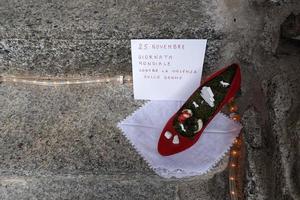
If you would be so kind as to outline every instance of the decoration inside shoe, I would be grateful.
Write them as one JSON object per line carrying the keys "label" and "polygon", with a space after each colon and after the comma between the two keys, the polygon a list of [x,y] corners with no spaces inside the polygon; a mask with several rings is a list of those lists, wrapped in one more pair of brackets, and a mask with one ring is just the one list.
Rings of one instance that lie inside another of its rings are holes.
{"label": "decoration inside shoe", "polygon": [[168,131],[166,131],[164,135],[167,139],[170,139],[172,137],[172,133],[171,133]]}
{"label": "decoration inside shoe", "polygon": [[[173,127],[181,136],[193,138],[202,128],[208,121],[220,104],[225,97],[230,87],[229,87],[235,74],[235,67],[228,67],[225,71],[211,80],[210,80],[196,90],[177,113],[175,118],[173,121]],[[173,141],[174,145],[174,139],[175,137],[174,135]],[[175,142],[177,142],[176,138]]]}
{"label": "decoration inside shoe", "polygon": [[223,80],[219,82],[221,83],[220,84],[224,87],[228,87],[230,84],[226,82],[225,82]]}
{"label": "decoration inside shoe", "polygon": [[180,143],[178,135],[175,135],[172,142],[174,143],[172,144],[179,144]]}

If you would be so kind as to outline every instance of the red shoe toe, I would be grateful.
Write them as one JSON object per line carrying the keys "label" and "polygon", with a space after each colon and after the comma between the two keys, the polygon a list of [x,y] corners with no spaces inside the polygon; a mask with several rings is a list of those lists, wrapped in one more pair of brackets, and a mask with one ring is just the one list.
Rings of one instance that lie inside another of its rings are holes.
{"label": "red shoe toe", "polygon": [[182,136],[173,128],[173,121],[176,116],[171,117],[165,126],[165,127],[161,133],[158,144],[158,151],[161,155],[166,156],[178,153],[190,147],[195,143],[196,143],[198,139],[200,136],[200,134],[197,134],[194,138],[190,138]]}

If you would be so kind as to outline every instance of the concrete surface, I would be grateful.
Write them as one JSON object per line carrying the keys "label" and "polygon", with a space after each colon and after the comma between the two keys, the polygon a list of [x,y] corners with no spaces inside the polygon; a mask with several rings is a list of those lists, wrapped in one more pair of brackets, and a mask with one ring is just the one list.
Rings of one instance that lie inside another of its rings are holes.
{"label": "concrete surface", "polygon": [[[77,75],[90,76],[104,74],[131,74],[129,42],[131,38],[208,38],[208,46],[205,59],[204,76],[232,61],[241,63],[243,76],[242,95],[238,100],[240,109],[243,115],[245,150],[244,165],[245,173],[243,188],[244,198],[250,200],[270,199],[275,200],[300,200],[300,164],[298,159],[300,154],[299,131],[299,84],[300,46],[298,41],[291,39],[299,37],[299,19],[291,16],[300,14],[300,2],[295,0],[256,0],[154,1],[117,0],[109,1],[78,0],[74,1],[0,0],[0,73],[13,75],[20,74],[62,76]],[[126,85],[84,86],[70,86],[57,89],[33,86],[29,87],[21,85],[1,84],[0,89],[0,161],[0,199],[205,199],[228,199],[226,158],[208,175],[180,180],[174,179],[168,180],[157,177],[116,129],[115,124],[142,104],[133,100],[131,86]]]}
{"label": "concrete surface", "polygon": [[144,0],[140,1],[134,0],[114,1],[101,0],[53,1],[41,0],[28,1],[24,0],[0,1],[0,36],[1,40],[0,45],[1,56],[0,65],[0,73],[19,74],[27,73],[41,75],[58,75],[73,74],[92,75],[106,73],[117,74],[122,72],[131,73],[130,39],[135,38],[209,38],[209,44],[206,63],[212,65],[217,56],[216,48],[218,48],[221,35],[215,32],[209,15],[205,15],[207,3],[194,0],[183,3],[179,1],[162,2],[158,1],[151,2]]}
{"label": "concrete surface", "polygon": [[9,83],[2,83],[0,91],[1,97],[1,104],[0,125],[1,129],[0,148],[0,199],[177,199],[193,199],[197,198],[204,199],[213,199],[226,198],[228,189],[226,184],[219,184],[218,188],[222,188],[222,192],[215,194],[214,182],[226,183],[227,179],[225,168],[227,159],[217,165],[212,172],[202,176],[182,180],[174,179],[164,179],[157,176],[137,153],[116,127],[117,122],[137,109],[144,102],[137,102],[133,101],[132,85],[109,84],[89,86],[75,86],[55,87],[32,86]]}

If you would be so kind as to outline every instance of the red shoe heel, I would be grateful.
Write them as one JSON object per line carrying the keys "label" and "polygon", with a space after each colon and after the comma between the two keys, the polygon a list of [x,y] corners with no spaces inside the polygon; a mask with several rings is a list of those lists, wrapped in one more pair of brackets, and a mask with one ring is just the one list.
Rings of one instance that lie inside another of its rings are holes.
{"label": "red shoe heel", "polygon": [[158,151],[161,155],[166,156],[175,154],[185,150],[197,142],[202,133],[206,127],[218,112],[237,94],[240,89],[241,77],[240,68],[238,64],[232,64],[216,72],[206,79],[204,83],[198,88],[194,92],[177,112],[169,119],[161,133],[158,145]]}

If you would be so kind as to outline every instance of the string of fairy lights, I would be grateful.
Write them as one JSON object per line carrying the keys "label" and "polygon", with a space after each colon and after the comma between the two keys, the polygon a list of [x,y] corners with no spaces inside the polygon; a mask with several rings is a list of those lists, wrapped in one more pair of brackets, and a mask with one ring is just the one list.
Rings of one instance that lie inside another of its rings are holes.
{"label": "string of fairy lights", "polygon": [[95,84],[112,83],[117,83],[121,84],[128,83],[132,83],[132,77],[130,76],[122,76],[124,75],[105,77],[53,77],[44,77],[22,76],[15,76],[3,75],[1,76],[0,77],[0,82],[17,83],[27,84],[30,85],[51,86],[77,85]]}
{"label": "string of fairy lights", "polygon": [[[229,162],[228,167],[229,171],[229,175],[228,179],[229,183],[229,193],[231,200],[238,200],[242,199],[242,194],[239,187],[238,180],[238,171],[241,166],[239,164],[239,159],[241,155],[240,151],[241,149],[241,145],[242,141],[240,135],[239,137],[235,139],[230,151]],[[239,114],[237,113],[238,109],[237,105],[235,104],[234,100],[231,100],[228,105],[230,114],[230,118],[235,121],[240,121],[241,118]]]}
{"label": "string of fairy lights", "polygon": [[240,187],[238,176],[239,168],[241,167],[239,163],[240,153],[241,144],[241,140],[239,136],[234,142],[234,144],[231,149],[230,154],[229,162],[228,166],[229,168],[229,188],[230,196],[231,200],[238,200],[242,199],[242,194],[240,191],[241,188]]}
{"label": "string of fairy lights", "polygon": [[[100,77],[44,77],[24,76],[20,76],[0,75],[0,82],[15,83],[53,87],[69,85],[91,85],[107,83],[114,83],[123,84],[127,83],[132,84],[132,77],[127,75],[128,76],[118,75],[120,76]],[[229,192],[231,200],[237,200],[241,199],[241,193],[239,192],[238,181],[238,176],[239,160],[241,144],[241,140],[239,136],[235,141],[230,151],[229,164],[228,163],[229,171]],[[228,105],[229,110],[230,114],[230,118],[235,121],[240,121],[240,116],[237,112],[238,108],[234,101],[235,100],[231,100]]]}

